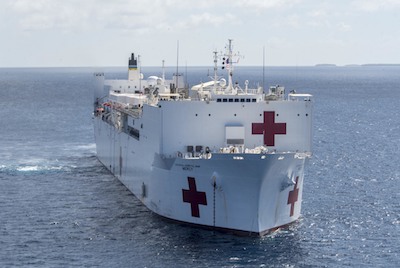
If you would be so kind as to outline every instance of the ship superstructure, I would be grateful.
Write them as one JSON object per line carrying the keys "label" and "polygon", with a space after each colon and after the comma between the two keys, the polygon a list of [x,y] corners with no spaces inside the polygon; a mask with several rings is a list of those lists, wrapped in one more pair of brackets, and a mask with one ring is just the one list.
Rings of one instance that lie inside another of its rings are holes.
{"label": "ship superstructure", "polygon": [[[139,60],[132,54],[129,61],[128,80],[105,80],[102,73],[95,74],[96,79],[94,128],[98,158],[144,205],[157,214],[178,221],[214,228],[238,232],[262,234],[293,222],[300,216],[305,164],[312,154],[312,96],[308,94],[285,93],[284,86],[272,86],[266,93],[262,87],[250,88],[247,79],[242,87],[232,82],[236,54],[233,53],[231,39],[224,55],[214,54],[214,77],[210,81],[196,85],[187,90],[182,76],[177,74],[168,81],[163,71],[161,77],[151,76],[145,79],[141,73]],[[217,76],[218,58],[227,72],[227,80]]]}

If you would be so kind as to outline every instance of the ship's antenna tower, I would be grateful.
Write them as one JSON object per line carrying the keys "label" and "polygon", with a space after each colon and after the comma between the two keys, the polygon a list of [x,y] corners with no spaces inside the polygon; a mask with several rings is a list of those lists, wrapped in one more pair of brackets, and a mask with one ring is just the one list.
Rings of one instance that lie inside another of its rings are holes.
{"label": "ship's antenna tower", "polygon": [[179,40],[177,40],[177,59],[176,68],[175,83],[175,93],[178,93],[178,74],[179,76],[178,72],[179,68],[178,70],[179,62]]}
{"label": "ship's antenna tower", "polygon": [[184,85],[185,90],[187,87],[187,76],[188,78],[187,71],[187,61],[185,61],[185,69],[184,82],[185,80]]}
{"label": "ship's antenna tower", "polygon": [[264,92],[265,86],[265,46],[263,46],[263,77],[262,84],[263,82],[262,86]]}
{"label": "ship's antenna tower", "polygon": [[[227,51],[222,56],[222,69],[227,69],[228,73],[228,86],[226,89],[227,93],[228,92],[233,90],[233,79],[234,63],[238,63],[240,58],[242,58],[242,56],[238,52],[234,54],[233,52],[233,48],[232,43],[233,39],[228,39],[229,43],[227,49]],[[234,59],[235,56],[235,61]]]}
{"label": "ship's antenna tower", "polygon": [[140,61],[141,56],[139,55],[138,54],[137,61],[138,65],[139,81],[139,89],[141,93],[142,89],[141,82],[142,80],[141,65],[141,59]]}
{"label": "ship's antenna tower", "polygon": [[217,81],[218,77],[217,72],[218,68],[217,64],[218,58],[217,52],[218,53],[217,51],[212,52],[214,53],[214,89],[213,87],[214,93],[217,87]]}
{"label": "ship's antenna tower", "polygon": [[227,61],[228,77],[229,84],[228,85],[228,89],[231,90],[232,90],[233,86],[233,70],[232,53],[232,43],[233,39],[228,39],[229,43],[228,48],[228,53],[227,57],[228,57]]}
{"label": "ship's antenna tower", "polygon": [[165,60],[162,60],[162,78],[164,84],[165,81]]}

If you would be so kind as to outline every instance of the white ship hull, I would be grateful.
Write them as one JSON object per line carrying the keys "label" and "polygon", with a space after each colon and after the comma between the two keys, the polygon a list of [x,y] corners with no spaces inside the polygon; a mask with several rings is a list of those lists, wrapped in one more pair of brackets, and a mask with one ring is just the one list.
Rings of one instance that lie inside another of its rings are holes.
{"label": "white ship hull", "polygon": [[[255,233],[261,235],[293,222],[300,217],[304,171],[304,165],[307,158],[295,153],[255,154],[213,154],[211,159],[186,159],[177,157],[165,158],[141,146],[131,137],[125,133],[116,130],[114,126],[104,121],[99,117],[95,117],[95,133],[97,150],[99,159],[144,205],[154,212],[169,219],[241,233]],[[190,200],[190,196],[185,200],[185,190],[192,193],[194,200]]]}

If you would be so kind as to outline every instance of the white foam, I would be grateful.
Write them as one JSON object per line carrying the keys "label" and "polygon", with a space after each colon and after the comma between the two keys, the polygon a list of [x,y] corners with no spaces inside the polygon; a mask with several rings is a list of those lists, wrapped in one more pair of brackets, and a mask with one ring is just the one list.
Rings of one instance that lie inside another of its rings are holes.
{"label": "white foam", "polygon": [[23,167],[17,167],[16,170],[19,171],[23,172],[32,171],[37,171],[39,170],[39,166],[25,166]]}
{"label": "white foam", "polygon": [[16,167],[16,170],[20,172],[26,172],[43,171],[55,171],[64,169],[67,167],[59,166],[45,166],[36,165],[32,166],[22,166]]}
{"label": "white foam", "polygon": [[65,151],[70,154],[73,153],[74,155],[78,155],[88,153],[94,154],[96,151],[96,144],[94,143],[90,143],[88,144],[68,144],[64,146],[63,146],[62,150]]}

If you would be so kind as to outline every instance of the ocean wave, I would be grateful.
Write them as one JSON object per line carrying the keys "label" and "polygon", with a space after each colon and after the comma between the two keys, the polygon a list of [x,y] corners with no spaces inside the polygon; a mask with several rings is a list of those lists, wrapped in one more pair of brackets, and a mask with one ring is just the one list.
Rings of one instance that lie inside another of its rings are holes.
{"label": "ocean wave", "polygon": [[0,165],[0,172],[9,173],[7,174],[14,173],[34,173],[53,172],[67,172],[71,171],[78,166],[70,165]]}
{"label": "ocean wave", "polygon": [[86,144],[66,144],[63,148],[64,151],[81,151],[91,153],[95,153],[96,151],[96,144],[94,143],[90,143]]}
{"label": "ocean wave", "polygon": [[82,169],[103,167],[94,155],[89,155],[87,156],[73,156],[63,157],[56,159],[40,159],[42,158],[20,160],[7,163],[0,165],[0,173],[13,174],[18,173],[22,174],[45,173],[73,172]]}

